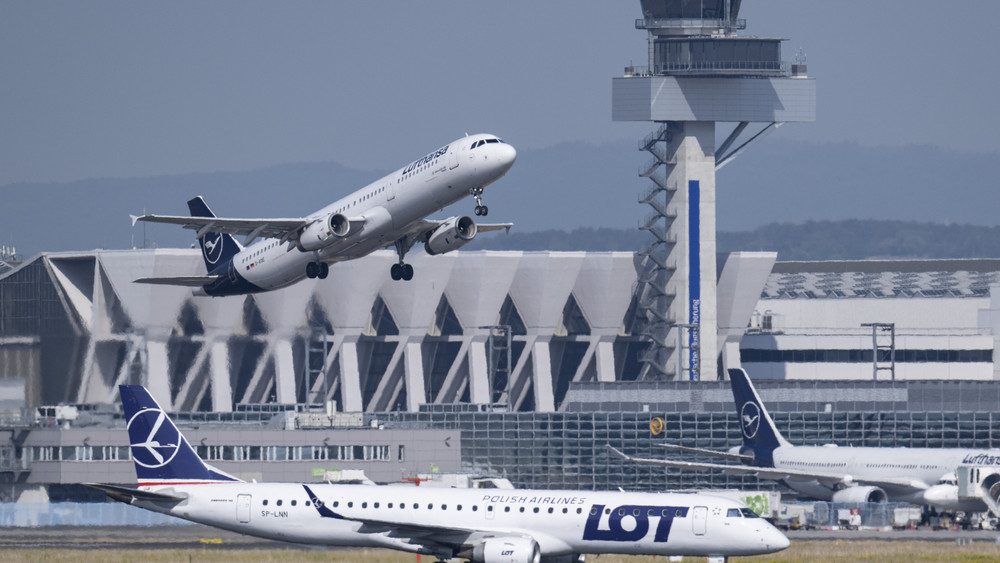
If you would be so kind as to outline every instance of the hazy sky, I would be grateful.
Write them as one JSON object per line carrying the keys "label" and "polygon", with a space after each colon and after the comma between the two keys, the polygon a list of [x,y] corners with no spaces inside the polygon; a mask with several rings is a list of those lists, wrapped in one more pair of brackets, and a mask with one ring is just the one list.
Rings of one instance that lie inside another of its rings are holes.
{"label": "hazy sky", "polygon": [[[96,1],[80,2],[0,0],[0,184],[248,169],[289,162],[333,160],[362,169],[391,169],[467,132],[494,132],[519,147],[541,148],[568,141],[599,143],[644,135],[650,126],[610,121],[610,81],[629,63],[646,65],[646,33],[635,29],[639,1],[502,0],[281,2],[237,1],[190,2]],[[1000,20],[1000,3],[995,0],[914,1],[826,0],[744,0],[741,16],[749,21],[744,34],[786,37],[782,57],[790,61],[801,46],[807,54],[810,74],[818,79],[818,122],[785,126],[773,135],[817,142],[852,141],[865,145],[931,144],[962,152],[1000,153],[1000,116],[996,100],[1000,85],[994,24]]]}

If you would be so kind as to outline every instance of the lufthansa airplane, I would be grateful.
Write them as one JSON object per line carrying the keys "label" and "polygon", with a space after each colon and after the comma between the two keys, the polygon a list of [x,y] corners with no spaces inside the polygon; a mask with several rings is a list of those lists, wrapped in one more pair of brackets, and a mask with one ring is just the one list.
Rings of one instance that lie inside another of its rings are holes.
{"label": "lufthansa airplane", "polygon": [[[468,216],[457,216],[442,220],[427,220],[427,216],[469,195],[476,199],[475,215],[486,216],[489,208],[481,202],[484,188],[502,177],[512,166],[516,157],[515,149],[494,135],[480,134],[459,139],[303,218],[266,218],[244,219],[216,217],[200,196],[188,201],[191,217],[154,215],[132,216],[133,225],[138,221],[175,224],[196,231],[207,271],[206,275],[142,278],[134,281],[140,283],[189,286],[199,295],[222,296],[263,292],[291,285],[305,278],[327,278],[329,264],[361,257],[381,248],[395,246],[399,259],[390,272],[393,280],[410,280],[413,276],[413,267],[404,262],[404,256],[416,242],[422,242],[427,253],[435,255],[455,250],[470,242],[479,232],[511,228],[512,224],[478,224]],[[233,236],[245,235],[244,247]]]}
{"label": "lufthansa airplane", "polygon": [[747,375],[742,369],[729,369],[729,375],[743,437],[743,446],[729,453],[667,444],[663,446],[683,452],[713,455],[741,462],[746,465],[701,463],[675,460],[641,459],[628,456],[609,446],[616,454],[635,462],[698,470],[720,469],[729,472],[755,473],[760,478],[779,481],[808,497],[837,502],[875,502],[898,501],[931,506],[950,511],[992,512],[1000,516],[1000,474],[982,480],[982,499],[959,499],[955,476],[959,465],[992,466],[1000,470],[1000,450],[940,448],[839,447],[835,445],[815,446],[793,446],[779,432]]}
{"label": "lufthansa airplane", "polygon": [[248,535],[308,545],[387,548],[448,559],[458,557],[478,563],[570,563],[584,561],[584,554],[606,553],[721,557],[773,553],[789,547],[787,537],[741,503],[724,498],[692,493],[650,493],[553,490],[441,489],[407,486],[244,482],[203,462],[154,399],[142,386],[119,386],[139,488],[90,483],[114,499],[149,510]]}

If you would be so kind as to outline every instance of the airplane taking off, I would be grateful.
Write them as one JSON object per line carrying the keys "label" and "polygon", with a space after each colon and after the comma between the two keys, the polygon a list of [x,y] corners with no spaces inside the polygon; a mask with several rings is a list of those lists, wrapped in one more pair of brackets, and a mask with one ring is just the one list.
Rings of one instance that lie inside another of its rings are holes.
{"label": "airplane taking off", "polygon": [[441,489],[406,486],[244,482],[203,462],[146,389],[140,386],[119,386],[139,488],[89,483],[113,499],[149,510],[248,535],[308,545],[388,548],[446,559],[458,557],[477,563],[567,563],[583,561],[585,553],[604,553],[722,557],[774,553],[789,546],[787,537],[740,502],[702,494],[496,489]]}
{"label": "airplane taking off", "polygon": [[[469,195],[476,199],[475,215],[488,215],[488,207],[481,202],[484,188],[502,177],[512,166],[516,158],[515,149],[494,135],[480,134],[459,139],[303,218],[268,218],[240,219],[216,217],[200,196],[188,201],[191,217],[152,215],[132,216],[133,225],[138,221],[174,224],[196,231],[207,271],[207,275],[141,278],[136,283],[191,286],[197,295],[226,296],[270,291],[293,284],[305,278],[327,278],[329,264],[361,257],[381,248],[395,246],[399,260],[390,270],[392,280],[410,280],[413,276],[413,267],[404,262],[405,254],[419,241],[431,256],[453,251],[467,244],[480,232],[511,228],[512,224],[478,224],[468,216],[457,216],[442,220],[426,220],[427,216]],[[233,236],[245,236],[245,249]]]}
{"label": "airplane taking off", "polygon": [[[779,432],[747,375],[742,369],[729,369],[729,374],[738,417],[741,423],[743,447],[726,452],[664,444],[666,448],[684,452],[713,455],[744,463],[740,465],[701,463],[673,460],[633,458],[609,446],[616,454],[633,462],[697,470],[719,469],[728,472],[754,473],[760,478],[778,481],[809,497],[836,502],[876,502],[897,501],[931,506],[950,511],[982,512],[988,510],[1000,517],[1000,450],[945,448],[855,447],[821,446],[793,446]],[[998,472],[982,480],[980,498],[960,498],[955,474],[960,466],[978,466]]]}

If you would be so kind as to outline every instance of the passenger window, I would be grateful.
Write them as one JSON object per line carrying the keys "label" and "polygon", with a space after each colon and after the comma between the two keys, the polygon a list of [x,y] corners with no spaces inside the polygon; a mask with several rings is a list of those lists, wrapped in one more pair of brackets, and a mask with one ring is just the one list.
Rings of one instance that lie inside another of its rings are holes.
{"label": "passenger window", "polygon": [[278,499],[280,500],[277,500],[276,504],[277,506],[281,506],[282,504],[282,500]]}
{"label": "passenger window", "polygon": [[262,501],[262,505],[265,506],[269,505],[268,504],[268,500],[266,499]]}
{"label": "passenger window", "polygon": [[292,500],[291,503],[292,506],[296,506],[297,505],[297,501],[296,500]]}

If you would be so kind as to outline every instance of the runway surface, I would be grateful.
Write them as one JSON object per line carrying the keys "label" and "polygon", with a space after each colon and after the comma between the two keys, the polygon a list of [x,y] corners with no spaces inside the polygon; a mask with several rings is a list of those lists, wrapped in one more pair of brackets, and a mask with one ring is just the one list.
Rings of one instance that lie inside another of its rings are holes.
{"label": "runway surface", "polygon": [[[88,527],[0,528],[0,548],[65,548],[88,549],[183,549],[196,547],[200,549],[268,549],[296,547],[291,544],[247,536],[200,525],[145,527]],[[921,541],[963,543],[968,542],[987,542],[1000,544],[1000,531],[933,531],[929,530],[897,531],[839,531],[803,530],[786,532],[791,541],[874,541],[897,542]]]}

